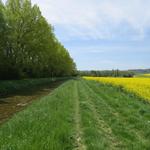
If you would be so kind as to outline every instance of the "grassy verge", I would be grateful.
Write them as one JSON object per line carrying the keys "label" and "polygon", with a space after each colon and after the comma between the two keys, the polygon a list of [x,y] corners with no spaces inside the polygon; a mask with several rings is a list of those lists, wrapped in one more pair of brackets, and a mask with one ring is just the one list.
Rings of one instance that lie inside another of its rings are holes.
{"label": "grassy verge", "polygon": [[10,120],[0,127],[0,149],[5,150],[9,149],[14,150],[63,150],[113,150],[119,149],[128,150],[150,150],[150,105],[145,103],[136,97],[131,96],[131,95],[119,90],[117,88],[107,85],[100,84],[99,82],[82,80],[72,80],[65,83],[58,88],[51,94],[34,103],[25,110],[17,114]]}
{"label": "grassy verge", "polygon": [[51,83],[52,82],[60,80],[65,80],[68,78],[41,78],[39,79],[32,79],[16,80],[4,81],[0,81],[0,96],[3,96],[16,93],[24,90],[36,88],[39,86],[47,85]]}
{"label": "grassy verge", "polygon": [[74,102],[75,96],[74,92],[75,88],[75,82],[70,81],[65,83],[58,88],[50,95],[43,98],[38,102],[34,103],[25,110],[19,113],[15,116],[9,121],[0,128],[0,150],[4,150],[8,149],[15,150],[70,150],[74,147],[72,141],[75,128],[74,117],[75,112],[74,107]]}

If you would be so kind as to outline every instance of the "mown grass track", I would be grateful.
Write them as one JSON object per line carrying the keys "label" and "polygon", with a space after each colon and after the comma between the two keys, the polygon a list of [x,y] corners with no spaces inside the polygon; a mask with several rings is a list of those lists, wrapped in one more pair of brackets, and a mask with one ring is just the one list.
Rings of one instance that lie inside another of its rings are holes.
{"label": "mown grass track", "polygon": [[17,114],[10,120],[2,126],[0,128],[0,150],[5,150],[9,149],[14,150],[77,150],[111,150],[115,149],[142,150],[150,150],[150,103],[145,103],[136,97],[136,98],[118,89],[111,86],[101,84],[95,81],[88,81],[78,79],[80,80],[72,80],[65,83],[58,88],[50,95],[43,98],[38,102],[36,102],[25,110]]}
{"label": "mown grass track", "polygon": [[[84,87],[80,88],[85,90],[81,93],[86,93],[87,98],[85,98],[89,100],[90,105],[86,102],[84,103],[84,107],[91,111],[87,120],[84,126],[87,126],[85,132],[85,139],[87,138],[87,146],[89,142],[90,144],[89,150],[108,149],[136,149],[134,150],[143,149],[150,149],[150,142],[149,144],[150,137],[150,121],[149,123],[150,115],[150,105],[143,102],[138,99],[120,91],[116,88],[91,81],[82,81],[82,86],[84,83]],[[88,126],[88,121],[95,118],[90,124],[90,121]],[[87,137],[91,137],[94,136],[90,139]],[[94,139],[94,137],[97,138],[97,140]],[[93,106],[91,107],[91,103]],[[86,111],[86,113],[88,112],[90,111]],[[87,95],[88,92],[88,97]]]}

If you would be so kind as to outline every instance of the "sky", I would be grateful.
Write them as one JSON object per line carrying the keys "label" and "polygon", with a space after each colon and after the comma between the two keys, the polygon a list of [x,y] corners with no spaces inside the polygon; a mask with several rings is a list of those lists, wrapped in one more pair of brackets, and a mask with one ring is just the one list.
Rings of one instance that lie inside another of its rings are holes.
{"label": "sky", "polygon": [[135,69],[150,68],[150,10],[149,8],[150,4],[150,0],[32,0],[32,4],[37,4],[40,8],[43,15],[47,20],[51,24],[54,26],[56,36],[61,42],[68,50],[71,56],[76,63],[79,70],[94,70],[117,69]]}

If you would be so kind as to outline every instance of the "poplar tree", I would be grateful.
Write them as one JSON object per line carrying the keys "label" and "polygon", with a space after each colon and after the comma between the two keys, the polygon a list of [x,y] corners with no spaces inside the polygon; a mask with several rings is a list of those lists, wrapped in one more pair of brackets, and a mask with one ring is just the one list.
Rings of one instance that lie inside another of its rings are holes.
{"label": "poplar tree", "polygon": [[73,74],[75,70],[75,64],[70,56],[68,52],[63,45],[59,42],[54,33],[54,29],[53,28],[42,15],[40,10],[37,5],[32,5],[30,0],[8,0],[4,6],[0,1],[0,57],[1,61],[0,68],[0,74],[1,74],[0,78],[14,78],[35,77],[39,77],[62,76],[68,76]]}

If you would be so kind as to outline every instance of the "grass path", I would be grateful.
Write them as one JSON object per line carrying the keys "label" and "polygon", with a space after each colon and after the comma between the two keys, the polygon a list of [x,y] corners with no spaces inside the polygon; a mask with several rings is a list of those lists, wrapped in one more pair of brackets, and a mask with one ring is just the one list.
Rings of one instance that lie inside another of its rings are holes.
{"label": "grass path", "polygon": [[93,101],[94,99],[98,100],[96,96],[95,98],[95,94],[83,80],[81,85],[81,83],[79,84],[79,88],[80,100],[82,105],[81,106],[83,117],[83,125],[85,129],[84,132],[86,143],[89,150],[108,149],[116,149],[116,143],[118,143],[117,139],[115,137],[112,133],[111,129],[103,119],[100,114],[98,114],[96,106]]}
{"label": "grass path", "polygon": [[111,133],[117,138],[114,139],[119,139],[119,141],[116,146],[118,146],[115,148],[124,149],[149,149],[150,147],[149,141],[150,139],[149,134],[150,136],[150,126],[149,122],[150,116],[150,105],[143,102],[123,92],[118,90],[118,89],[113,87],[101,85],[99,84],[100,83],[87,81],[85,84],[87,84],[93,93],[90,94],[92,98],[91,97],[92,100],[95,104],[97,111],[101,117],[105,122],[110,129],[111,129]]}
{"label": "grass path", "polygon": [[73,80],[66,82],[49,95],[34,103],[23,111],[18,113],[11,119],[0,127],[0,150],[70,150],[150,150],[150,104],[145,102],[130,94],[125,93],[117,88],[106,85],[104,85],[94,81],[87,81],[78,79],[80,80]]}
{"label": "grass path", "polygon": [[75,84],[75,88],[74,92],[75,96],[75,118],[76,132],[75,139],[76,141],[76,145],[75,150],[86,150],[86,147],[84,143],[83,136],[83,132],[81,126],[81,118],[80,109],[80,105],[78,91],[77,82],[73,83]]}
{"label": "grass path", "polygon": [[[112,149],[117,149],[117,145],[118,147],[121,142],[113,135],[112,130],[105,120],[102,117],[98,112],[97,108],[99,107],[94,103],[94,99],[96,99],[96,100],[100,98],[99,95],[96,94],[94,90],[93,92],[93,89],[89,87],[86,83],[82,81],[82,83],[84,86],[84,91],[85,89],[87,93],[88,91],[88,95],[84,95],[89,97],[85,100],[88,100],[90,105],[88,106],[91,108],[93,116],[95,119],[97,123],[97,129],[99,133],[103,132],[103,134],[107,137],[109,145],[111,145],[111,149],[114,150]],[[106,107],[108,107],[107,105]]]}

